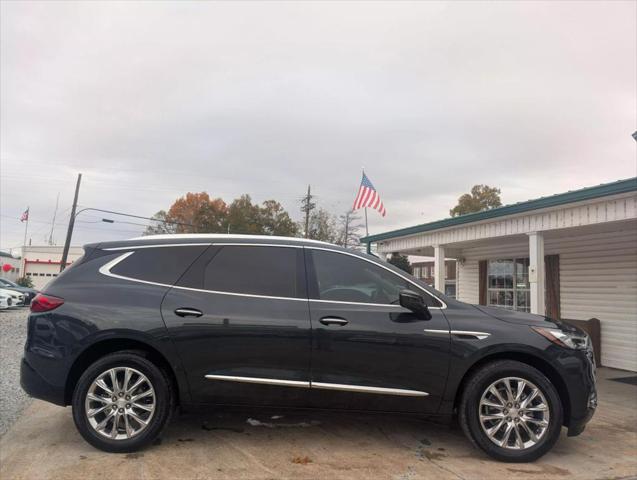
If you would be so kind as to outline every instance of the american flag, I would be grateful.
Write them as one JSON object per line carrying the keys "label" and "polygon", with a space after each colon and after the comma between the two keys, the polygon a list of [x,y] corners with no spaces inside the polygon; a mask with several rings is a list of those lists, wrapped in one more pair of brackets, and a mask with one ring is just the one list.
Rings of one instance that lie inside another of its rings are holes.
{"label": "american flag", "polygon": [[361,184],[353,205],[353,211],[365,207],[369,207],[378,211],[384,217],[386,214],[386,210],[382,202],[378,193],[367,176],[363,173]]}
{"label": "american flag", "polygon": [[20,220],[21,222],[28,221],[29,215],[29,208],[26,208],[28,209],[24,211],[20,218]]}

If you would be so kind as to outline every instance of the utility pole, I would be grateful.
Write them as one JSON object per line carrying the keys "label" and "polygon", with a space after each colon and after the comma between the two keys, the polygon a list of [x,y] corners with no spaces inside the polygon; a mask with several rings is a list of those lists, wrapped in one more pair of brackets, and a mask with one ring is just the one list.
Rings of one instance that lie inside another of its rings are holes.
{"label": "utility pole", "polygon": [[58,208],[59,202],[59,192],[58,192],[56,200],[56,204],[53,216],[51,229],[48,240],[48,245],[51,246],[53,245],[53,234],[55,226],[56,216]]}
{"label": "utility pole", "polygon": [[60,273],[65,269],[72,236],[75,221],[77,204],[82,175],[81,172],[78,176],[75,190],[74,199],[71,212],[68,226],[67,233],[62,256],[60,267]]}
{"label": "utility pole", "polygon": [[308,185],[307,195],[304,197],[302,206],[301,211],[305,213],[305,232],[304,237],[307,238],[309,237],[309,222],[311,210],[315,209],[315,204],[311,202],[312,197],[311,192],[310,185]]}
{"label": "utility pole", "polygon": [[30,212],[29,213],[30,208],[28,205],[26,212],[26,222],[24,235],[23,246],[26,246],[27,233],[28,229],[28,225]]}

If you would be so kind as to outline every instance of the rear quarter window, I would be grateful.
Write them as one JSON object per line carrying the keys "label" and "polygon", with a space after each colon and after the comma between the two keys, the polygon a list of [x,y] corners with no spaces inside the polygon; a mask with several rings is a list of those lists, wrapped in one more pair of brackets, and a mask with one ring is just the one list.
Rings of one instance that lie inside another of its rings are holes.
{"label": "rear quarter window", "polygon": [[173,285],[190,266],[208,247],[206,244],[201,246],[171,246],[136,249],[132,254],[116,265],[110,270],[112,274],[134,279],[169,285]]}

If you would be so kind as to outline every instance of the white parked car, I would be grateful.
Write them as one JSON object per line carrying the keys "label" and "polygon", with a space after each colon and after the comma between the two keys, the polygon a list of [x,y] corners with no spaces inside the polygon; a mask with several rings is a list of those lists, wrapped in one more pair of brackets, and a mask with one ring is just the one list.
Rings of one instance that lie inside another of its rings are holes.
{"label": "white parked car", "polygon": [[11,300],[10,305],[9,303],[8,308],[20,306],[25,306],[25,296],[21,293],[13,290],[7,289],[0,289],[0,295],[8,296]]}
{"label": "white parked car", "polygon": [[6,309],[12,306],[12,299],[10,294],[3,290],[0,290],[0,310],[5,309]]}

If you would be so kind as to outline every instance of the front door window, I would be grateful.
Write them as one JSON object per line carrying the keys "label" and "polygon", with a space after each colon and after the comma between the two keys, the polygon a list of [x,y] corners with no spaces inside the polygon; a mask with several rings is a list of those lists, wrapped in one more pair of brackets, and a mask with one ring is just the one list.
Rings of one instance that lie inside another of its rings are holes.
{"label": "front door window", "polygon": [[488,305],[501,307],[513,310],[528,312],[530,311],[530,289],[528,273],[529,267],[529,258],[519,258],[517,259],[504,259],[490,260],[488,263],[488,296],[487,294]]}
{"label": "front door window", "polygon": [[[385,304],[398,305],[400,291],[404,289],[416,289],[411,283],[395,274],[371,262],[360,259],[350,255],[320,250],[311,250],[317,282],[317,299],[324,300],[358,303]],[[420,292],[428,306],[442,306],[437,300],[422,292]]]}

